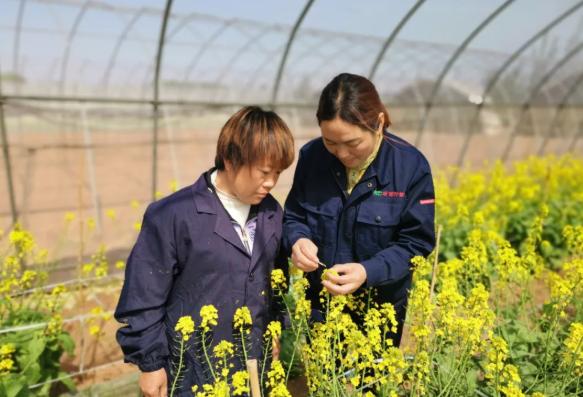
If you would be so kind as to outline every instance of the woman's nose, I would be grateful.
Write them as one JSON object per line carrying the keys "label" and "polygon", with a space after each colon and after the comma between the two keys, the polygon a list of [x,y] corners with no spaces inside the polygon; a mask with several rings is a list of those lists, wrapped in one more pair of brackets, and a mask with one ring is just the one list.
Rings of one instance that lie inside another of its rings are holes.
{"label": "woman's nose", "polygon": [[339,148],[335,150],[334,155],[340,160],[342,160],[348,157],[349,155],[348,150],[347,150],[343,148]]}
{"label": "woman's nose", "polygon": [[266,178],[264,184],[262,185],[266,188],[270,188],[269,189],[274,187],[277,181],[277,177],[270,177]]}

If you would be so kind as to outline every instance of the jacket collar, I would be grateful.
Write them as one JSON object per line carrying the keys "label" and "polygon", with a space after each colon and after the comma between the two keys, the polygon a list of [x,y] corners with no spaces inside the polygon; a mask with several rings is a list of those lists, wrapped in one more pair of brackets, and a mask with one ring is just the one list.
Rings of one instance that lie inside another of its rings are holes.
{"label": "jacket collar", "polygon": [[215,195],[214,188],[210,182],[210,174],[215,170],[212,167],[210,170],[201,175],[197,181],[192,186],[193,199],[197,212],[202,213],[217,214],[217,201]]}
{"label": "jacket collar", "polygon": [[[371,177],[376,176],[380,186],[387,186],[391,181],[392,171],[389,165],[392,164],[391,160],[393,156],[393,147],[391,143],[391,136],[386,129],[383,133],[383,142],[382,142],[377,156],[365,173],[365,177]],[[371,174],[367,175],[368,171]]]}
{"label": "jacket collar", "polygon": [[[215,233],[247,255],[248,253],[235,230],[228,214],[219,202],[212,184],[210,181],[210,175],[216,168],[212,168],[200,176],[192,186],[193,198],[197,212],[216,215],[216,221],[214,231]],[[275,215],[277,207],[274,201],[269,194],[257,207],[257,232],[255,236],[252,265],[254,265],[261,255],[265,244],[275,232]]]}
{"label": "jacket collar", "polygon": [[[361,179],[362,181],[373,178],[376,178],[379,186],[387,186],[391,181],[392,170],[386,165],[391,164],[391,159],[393,155],[393,147],[391,142],[392,138],[391,134],[385,130],[383,134],[383,142],[382,142],[376,157],[367,169]],[[327,154],[327,155],[331,170],[342,191],[346,189],[346,171],[344,165],[333,155],[324,148]]]}

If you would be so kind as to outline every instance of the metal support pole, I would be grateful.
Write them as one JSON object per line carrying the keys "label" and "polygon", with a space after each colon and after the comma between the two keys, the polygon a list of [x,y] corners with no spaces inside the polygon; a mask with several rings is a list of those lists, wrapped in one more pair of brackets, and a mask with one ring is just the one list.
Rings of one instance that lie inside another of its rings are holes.
{"label": "metal support pole", "polygon": [[301,13],[293,27],[289,37],[281,60],[276,77],[274,83],[271,100],[271,108],[274,109],[275,108],[275,104],[279,90],[281,81],[285,67],[286,62],[292,45],[298,30],[309,10],[313,4],[315,0],[308,0],[305,5]]}
{"label": "metal support pole", "polygon": [[22,29],[22,22],[24,14],[24,10],[26,5],[26,0],[21,0],[18,12],[16,25],[15,30],[14,38],[13,61],[13,71],[17,76],[19,69],[20,40]]}
{"label": "metal support pole", "polygon": [[152,146],[153,150],[152,155],[152,200],[156,200],[157,183],[158,155],[157,157],[158,147],[159,102],[159,89],[161,65],[165,40],[167,25],[173,0],[167,0],[160,33],[157,53],[156,58],[156,64],[154,80],[153,117],[153,141]]}
{"label": "metal support pole", "polygon": [[498,7],[472,31],[449,59],[439,75],[433,87],[429,97],[425,103],[423,116],[421,119],[420,124],[415,141],[415,146],[420,145],[421,141],[429,116],[434,100],[446,76],[456,61],[475,37],[485,28],[505,9],[515,0],[508,0]]}
{"label": "metal support pole", "polygon": [[84,16],[88,9],[91,4],[91,0],[86,0],[79,11],[75,19],[72,27],[68,34],[64,51],[61,64],[60,79],[59,92],[62,96],[64,93],[66,75],[70,53],[71,47],[74,40],[76,36],[77,30]]}
{"label": "metal support pole", "polygon": [[392,32],[383,45],[374,62],[369,73],[369,80],[373,80],[378,68],[388,49],[392,44],[395,39],[399,33],[409,20],[416,12],[421,5],[426,1],[424,0],[418,0],[413,6],[401,20]]}
{"label": "metal support pole", "polygon": [[488,82],[481,96],[482,100],[477,106],[461,149],[457,162],[458,167],[461,167],[478,123],[480,115],[487,97],[502,75],[514,62],[517,58],[533,44],[566,19],[583,6],[583,1],[581,1],[564,12],[544,27],[534,35],[529,38],[522,46],[514,52],[494,74],[492,78]]}
{"label": "metal support pole", "polygon": [[98,233],[101,233],[102,217],[101,205],[96,183],[95,160],[92,138],[92,135],[88,123],[87,111],[85,105],[81,105],[80,113],[83,130],[83,134],[85,150],[85,158],[87,166],[87,174],[94,210],[94,214],[96,221],[96,226]]}
{"label": "metal support pole", "polygon": [[106,70],[102,79],[102,87],[107,94],[111,74],[116,62],[118,53],[132,28],[144,13],[146,9],[142,8],[136,12],[128,23],[125,27],[122,33],[119,37],[117,41],[113,51],[110,57]]}
{"label": "metal support pole", "polygon": [[173,172],[173,178],[176,182],[178,186],[181,186],[181,181],[182,181],[180,169],[181,169],[178,163],[174,139],[174,131],[170,122],[169,121],[169,116],[168,107],[162,108],[162,113],[165,121],[164,123],[164,127],[166,135],[168,141],[170,158]]}
{"label": "metal support pole", "polygon": [[579,127],[579,132],[574,135],[571,143],[567,149],[567,152],[572,151],[570,152],[575,152],[576,146],[578,142],[578,141],[583,134],[583,122],[580,122]]}
{"label": "metal support pole", "polygon": [[[543,155],[547,144],[550,137],[554,135],[555,130],[558,124],[560,115],[564,109],[567,103],[570,98],[576,91],[583,82],[583,73],[581,73],[569,89],[562,99],[558,106],[552,121],[549,128],[549,132],[544,138],[539,147],[538,152],[539,156]],[[569,150],[569,148],[566,149]]]}
{"label": "metal support pole", "polygon": [[[10,155],[9,150],[9,144],[7,136],[7,131],[5,123],[4,101],[0,99],[0,132],[4,162],[7,184],[12,220],[13,224],[17,222],[18,216],[16,208],[14,188]],[[1,68],[0,71],[0,96],[2,95],[1,74]]]}
{"label": "metal support pole", "polygon": [[576,55],[583,47],[583,42],[569,51],[569,52],[553,65],[553,66],[537,83],[530,93],[528,98],[523,105],[519,118],[510,136],[502,156],[502,161],[506,161],[509,155],[519,129],[527,113],[530,110],[533,99],[537,97],[542,88],[555,74],[559,69]]}

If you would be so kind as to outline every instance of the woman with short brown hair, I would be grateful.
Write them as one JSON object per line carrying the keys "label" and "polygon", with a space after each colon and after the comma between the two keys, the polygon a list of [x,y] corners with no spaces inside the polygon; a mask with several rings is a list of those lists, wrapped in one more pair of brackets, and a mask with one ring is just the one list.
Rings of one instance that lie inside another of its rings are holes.
{"label": "woman with short brown hair", "polygon": [[[293,138],[288,127],[275,113],[255,107],[245,107],[233,115],[223,127],[218,140],[215,167],[202,174],[194,184],[149,205],[145,213],[140,233],[127,262],[124,284],[115,314],[116,319],[125,325],[118,330],[117,339],[123,351],[125,361],[136,364],[141,369],[140,386],[145,396],[165,396],[176,375],[173,363],[178,362],[176,340],[174,328],[180,316],[191,316],[197,326],[201,323],[200,308],[206,305],[214,305],[218,310],[218,324],[213,328],[212,347],[223,340],[233,341],[232,321],[236,309],[245,306],[249,308],[252,318],[248,357],[261,358],[262,336],[271,317],[270,275],[280,252],[282,209],[269,192],[275,185],[281,172],[292,163],[294,156]],[[184,358],[184,370],[178,378],[179,389],[174,395],[192,395],[191,388],[213,382],[209,368],[196,345],[190,345]],[[236,357],[234,372],[245,365]],[[201,340],[197,329],[189,341]]]}

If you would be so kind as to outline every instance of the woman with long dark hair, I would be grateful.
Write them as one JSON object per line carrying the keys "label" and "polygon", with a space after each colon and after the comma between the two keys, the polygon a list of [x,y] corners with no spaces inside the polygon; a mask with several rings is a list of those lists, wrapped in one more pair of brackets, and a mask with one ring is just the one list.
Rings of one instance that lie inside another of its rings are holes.
{"label": "woman with long dark hair", "polygon": [[[362,76],[344,73],[335,77],[324,89],[320,97],[317,116],[322,136],[309,142],[301,149],[292,188],[285,204],[283,242],[295,266],[305,272],[310,284],[308,294],[316,314],[323,309],[318,295],[324,286],[333,295],[349,294],[361,289],[374,289],[372,296],[378,303],[391,302],[395,307],[398,323],[398,332],[391,336],[396,346],[400,343],[411,280],[410,259],[417,255],[427,255],[434,249],[434,190],[430,166],[419,150],[387,130],[391,123],[388,113],[372,83]],[[323,265],[334,270],[322,281]]]}

